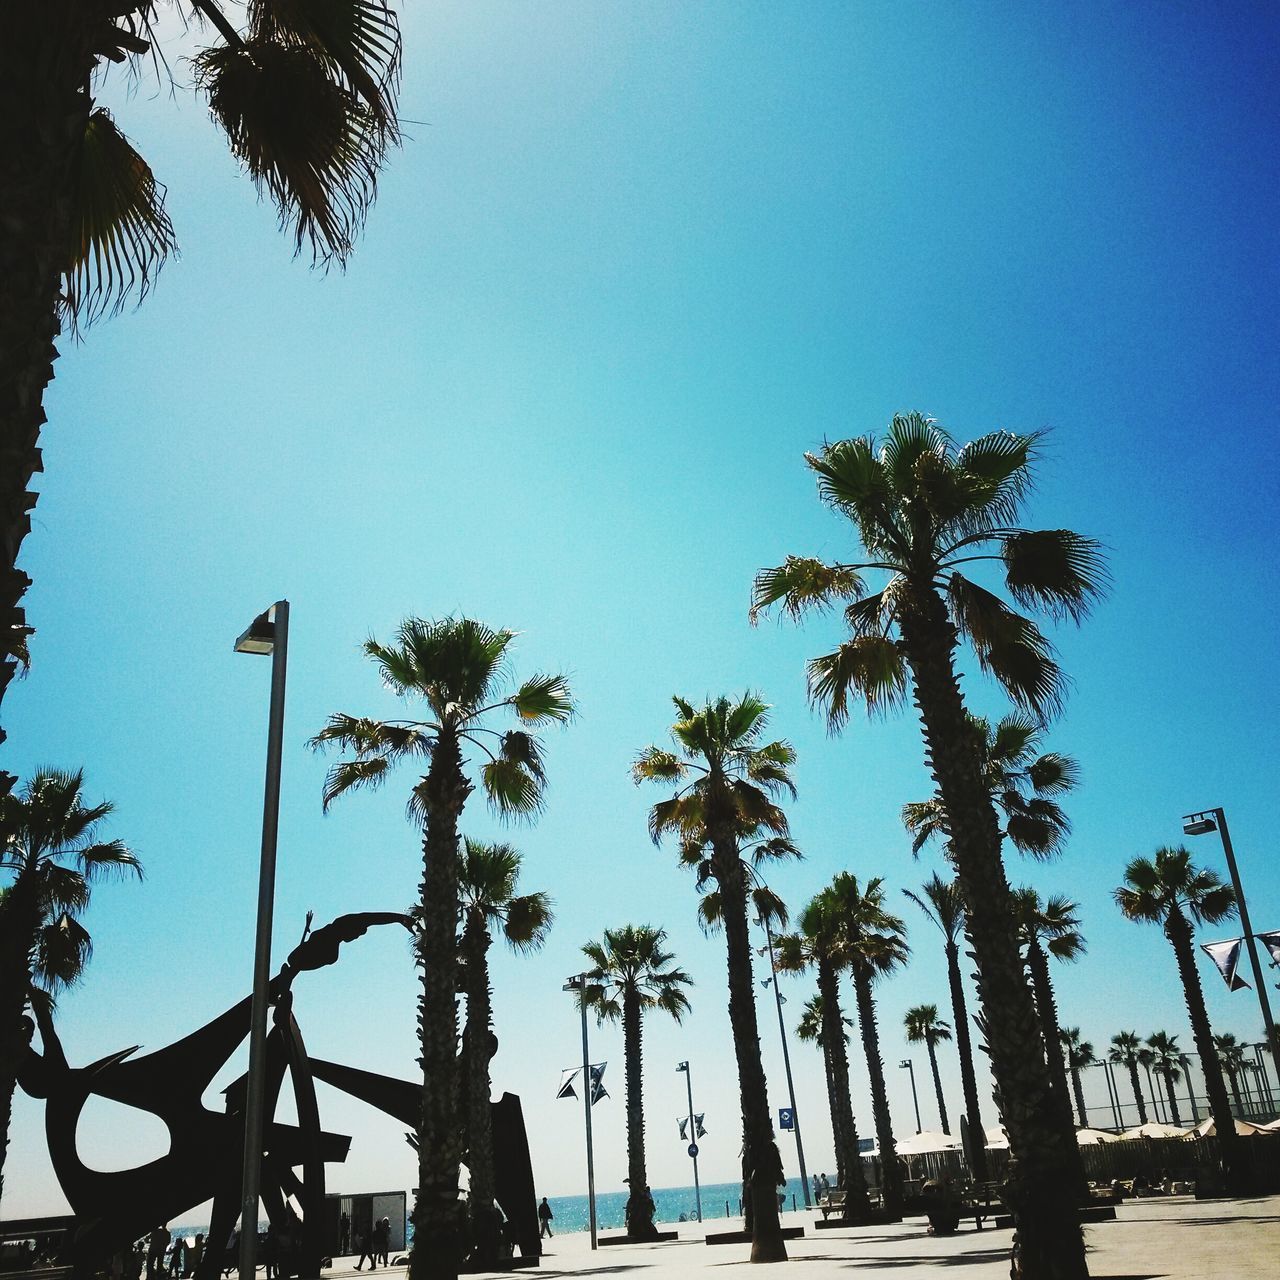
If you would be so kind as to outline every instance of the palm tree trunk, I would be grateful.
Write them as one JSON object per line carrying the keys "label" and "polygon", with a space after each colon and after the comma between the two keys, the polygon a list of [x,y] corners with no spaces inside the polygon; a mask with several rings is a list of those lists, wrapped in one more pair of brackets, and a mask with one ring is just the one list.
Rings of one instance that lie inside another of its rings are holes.
{"label": "palm tree trunk", "polygon": [[467,1154],[469,1181],[468,1205],[471,1235],[471,1264],[483,1270],[493,1269],[499,1261],[501,1225],[494,1203],[495,1177],[489,1068],[493,1049],[491,995],[487,955],[491,940],[481,913],[470,912],[467,919],[461,945],[467,997],[467,1015],[463,1040],[465,1069]]}
{"label": "palm tree trunk", "polygon": [[1238,1074],[1235,1068],[1227,1064],[1225,1068],[1229,1080],[1231,1092],[1237,1112],[1242,1116],[1246,1114],[1246,1109],[1242,1101],[1239,1086]]}
{"label": "palm tree trunk", "polygon": [[17,1076],[30,1041],[30,1028],[24,1016],[31,983],[33,950],[40,920],[35,890],[35,867],[32,863],[16,877],[0,910],[0,1199],[4,1189],[3,1173],[7,1150]]}
{"label": "palm tree trunk", "polygon": [[624,992],[622,1014],[624,1041],[629,1195],[625,1211],[628,1238],[640,1240],[653,1240],[659,1237],[653,1220],[655,1208],[647,1181],[642,1073],[642,1015],[638,993],[632,984]]}
{"label": "palm tree trunk", "polygon": [[456,997],[458,886],[458,822],[471,788],[463,772],[459,742],[455,734],[441,730],[433,750],[430,771],[416,791],[426,813],[423,846],[423,873],[420,887],[418,957],[423,982],[418,1011],[423,1082],[422,1124],[419,1139],[419,1180],[413,1212],[414,1240],[410,1261],[410,1280],[457,1280],[465,1243],[458,1195],[461,1148],[457,1111],[458,1014]]}
{"label": "palm tree trunk", "polygon": [[1181,1121],[1180,1112],[1176,1096],[1173,1077],[1171,1069],[1166,1069],[1159,1074],[1163,1076],[1172,1124],[1180,1125]]}
{"label": "palm tree trunk", "polygon": [[1166,920],[1165,931],[1175,953],[1194,1039],[1205,1081],[1210,1113],[1213,1117],[1226,1188],[1230,1195],[1248,1194],[1251,1180],[1243,1157],[1216,1051],[1194,957],[1191,927],[1180,911],[1175,908]]}
{"label": "palm tree trunk", "polygon": [[868,1069],[881,1172],[882,1206],[887,1216],[900,1219],[903,1209],[903,1191],[901,1170],[892,1128],[880,1048],[870,972],[862,965],[855,962],[853,969],[853,981],[859,1014],[860,1030]]}
{"label": "palm tree trunk", "polygon": [[1072,1170],[1075,1194],[1079,1203],[1086,1204],[1090,1198],[1087,1178],[1075,1133],[1075,1123],[1072,1115],[1065,1060],[1059,1032],[1059,1023],[1047,956],[1037,939],[1032,937],[1027,947],[1027,965],[1031,974],[1035,1005],[1040,1021],[1042,1038],[1055,1101],[1064,1130],[1071,1135],[1073,1154],[1070,1164]]}
{"label": "palm tree trunk", "polygon": [[[833,1122],[834,1149],[837,1175],[837,1187],[846,1186],[846,1176],[847,1172],[844,1154],[846,1143],[838,1134],[835,1118],[838,1106],[839,1091],[835,1079],[834,1066],[830,1052],[825,1043],[822,1048],[829,1109]],[[859,1162],[859,1173],[862,1168]]]}
{"label": "palm tree trunk", "polygon": [[903,648],[913,675],[914,699],[921,718],[930,768],[948,814],[957,877],[967,905],[968,934],[973,944],[984,1034],[1011,1148],[1006,1194],[1017,1224],[1013,1266],[1025,1280],[1078,1280],[1088,1274],[1081,1231],[1075,1207],[1074,1139],[1064,1131],[1043,1057],[1034,1006],[1023,977],[1011,896],[1002,860],[1000,826],[981,773],[977,748],[955,672],[954,653],[958,635],[933,584],[920,582],[900,615]]}
{"label": "palm tree trunk", "polygon": [[950,1135],[949,1122],[937,1062],[935,1044],[932,1037],[926,1037],[926,1045],[930,1061],[937,1105],[943,1133]]}
{"label": "palm tree trunk", "polygon": [[855,1118],[852,1110],[847,1052],[844,1038],[838,979],[830,961],[823,959],[818,962],[817,977],[822,1003],[822,1033],[824,1049],[829,1055],[831,1074],[830,1097],[838,1174],[845,1193],[842,1220],[848,1222],[866,1222],[870,1215],[870,1202],[859,1150]]}
{"label": "palm tree trunk", "polygon": [[730,1018],[739,1077],[741,1107],[744,1130],[744,1182],[751,1218],[752,1262],[786,1261],[787,1256],[782,1234],[776,1194],[782,1179],[782,1165],[773,1130],[759,1043],[747,911],[747,887],[737,845],[727,823],[714,824],[707,814],[713,849],[712,865],[721,894],[726,943]]}
{"label": "palm tree trunk", "polygon": [[1191,1112],[1193,1124],[1198,1124],[1201,1119],[1194,1091],[1194,1085],[1189,1060],[1185,1055],[1180,1059],[1182,1065],[1184,1078],[1188,1088],[1188,1102]]}
{"label": "palm tree trunk", "polygon": [[946,948],[955,1040],[959,1057],[963,1095],[969,1124],[971,1173],[974,1181],[986,1181],[988,1174],[985,1135],[981,1118],[966,1004],[958,958],[959,948],[955,940],[947,939]]}
{"label": "palm tree trunk", "polygon": [[1130,1057],[1127,1062],[1132,1091],[1135,1097],[1140,1124],[1147,1124],[1147,1114],[1144,1097],[1140,1085],[1140,1078],[1138,1074],[1136,1057]]}
{"label": "palm tree trunk", "polygon": [[93,44],[107,24],[98,11],[75,0],[21,0],[6,7],[0,53],[0,191],[4,191],[0,236],[0,412],[0,700],[16,670],[15,652],[28,635],[21,602],[30,579],[15,566],[37,496],[27,489],[33,475],[41,470],[40,429],[46,419],[41,403],[58,353],[60,282],[70,246],[74,183],[90,109],[89,76],[95,62]]}
{"label": "palm tree trunk", "polygon": [[1083,1097],[1081,1074],[1079,1066],[1073,1061],[1070,1066],[1072,1089],[1080,1125],[1083,1128],[1088,1126],[1087,1113]]}

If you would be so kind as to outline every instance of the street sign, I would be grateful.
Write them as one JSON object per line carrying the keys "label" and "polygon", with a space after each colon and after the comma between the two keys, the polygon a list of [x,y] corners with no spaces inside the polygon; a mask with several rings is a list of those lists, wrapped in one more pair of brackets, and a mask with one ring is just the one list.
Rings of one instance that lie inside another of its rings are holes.
{"label": "street sign", "polygon": [[795,1128],[795,1119],[793,1110],[790,1108],[779,1108],[779,1129],[791,1131]]}
{"label": "street sign", "polygon": [[699,1153],[699,1149],[696,1143],[690,1143],[687,1150],[688,1155],[693,1158],[697,1157]]}

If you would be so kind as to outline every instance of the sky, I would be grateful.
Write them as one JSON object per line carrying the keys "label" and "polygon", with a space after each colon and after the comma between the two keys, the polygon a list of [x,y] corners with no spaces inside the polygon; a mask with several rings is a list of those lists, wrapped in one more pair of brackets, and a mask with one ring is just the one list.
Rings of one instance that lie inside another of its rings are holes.
{"label": "sky", "polygon": [[[402,148],[390,156],[366,233],[345,274],[298,261],[186,82],[182,33],[168,46],[179,88],[108,76],[100,95],[164,184],[182,248],[142,307],[63,343],[47,405],[40,498],[20,562],[31,576],[32,671],[6,698],[4,768],[84,767],[88,795],[117,805],[108,828],[142,857],[146,882],[101,885],[85,918],[96,948],[86,980],[60,1001],[59,1029],[72,1062],[171,1042],[241,998],[250,984],[270,664],[232,652],[233,638],[275,598],[291,600],[292,620],[274,955],[278,965],[315,915],[404,908],[417,892],[419,838],[403,815],[411,774],[320,811],[326,759],[305,747],[330,713],[405,714],[359,651],[408,616],[463,614],[515,630],[514,671],[566,671],[580,714],[548,737],[547,807],[536,822],[507,829],[473,799],[462,828],[521,848],[527,885],[553,897],[557,922],[540,954],[493,953],[496,1089],[522,1096],[539,1196],[585,1190],[581,1109],[553,1092],[580,1052],[577,1013],[561,987],[606,926],[657,924],[696,983],[684,1025],[654,1015],[644,1028],[650,1184],[689,1184],[678,1060],[691,1061],[705,1181],[733,1179],[740,1146],[723,940],[700,933],[693,881],[647,836],[646,809],[663,793],[631,784],[629,762],[672,723],[672,699],[759,690],[798,756],[792,826],[806,859],[771,880],[795,909],[843,869],[884,878],[909,925],[912,962],[877,991],[894,1126],[914,1132],[902,1013],[929,1001],[950,1020],[941,939],[900,894],[943,866],[936,851],[913,861],[898,811],[930,793],[918,725],[909,713],[829,733],[806,699],[804,661],[838,642],[836,622],[747,624],[751,577],[790,553],[852,558],[852,531],[820,506],[803,454],[918,408],[963,440],[991,430],[1051,429],[1029,523],[1077,529],[1106,543],[1114,589],[1086,624],[1053,630],[1074,691],[1047,741],[1082,764],[1067,852],[1050,866],[1010,859],[1010,877],[1077,900],[1089,954],[1055,971],[1061,1019],[1101,1047],[1122,1028],[1191,1037],[1172,954],[1156,927],[1126,923],[1110,898],[1128,859],[1180,840],[1182,813],[1225,807],[1257,929],[1280,928],[1280,866],[1271,843],[1277,756],[1276,353],[1278,16],[1267,4],[592,4],[548,2],[405,6]],[[415,1072],[415,974],[402,938],[383,930],[297,983],[297,1014],[312,1054],[406,1078]],[[328,1168],[330,1191],[410,1189],[415,1161],[396,1123],[321,1085],[323,1123],[355,1138],[346,1164]],[[5,1216],[63,1211],[36,1102],[19,1095],[6,1174]],[[95,1169],[132,1168],[167,1149],[160,1122],[99,1100],[80,1121],[81,1152]],[[611,1096],[595,1108],[597,1186],[620,1190],[626,1172],[620,1029],[590,1028]],[[835,1174],[821,1060],[791,1042],[808,1169]],[[1202,956],[1200,968],[1213,1027],[1255,1042],[1262,1026],[1252,991],[1230,995]],[[771,1107],[788,1102],[771,992],[756,988]],[[854,1044],[851,1086],[860,1133],[872,1132],[866,1071]],[[999,692],[970,672],[963,687],[976,711],[1003,714]],[[811,990],[809,979],[782,979],[790,1030]],[[924,1056],[914,1052],[923,1124],[937,1127]],[[953,1125],[962,1107],[953,1052],[940,1060]],[[1109,1116],[1101,1073],[1087,1072],[1086,1101]],[[1199,838],[1196,859],[1224,872],[1216,837]]]}

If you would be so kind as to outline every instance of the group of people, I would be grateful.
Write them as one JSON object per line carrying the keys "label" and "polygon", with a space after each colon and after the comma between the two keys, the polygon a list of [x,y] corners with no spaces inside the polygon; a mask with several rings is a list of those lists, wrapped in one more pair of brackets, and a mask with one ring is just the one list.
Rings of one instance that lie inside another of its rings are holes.
{"label": "group of people", "polygon": [[815,1204],[821,1204],[824,1199],[830,1195],[831,1187],[826,1173],[812,1175],[812,1191]]}
{"label": "group of people", "polygon": [[141,1280],[145,1268],[146,1280],[180,1280],[194,1275],[203,1256],[205,1245],[204,1233],[198,1233],[190,1244],[184,1236],[173,1237],[165,1224],[159,1224],[149,1235],[118,1251],[112,1256],[109,1267],[111,1280]]}
{"label": "group of people", "polygon": [[[370,1263],[370,1270],[376,1270],[379,1260],[385,1267],[390,1265],[389,1258],[391,1231],[390,1217],[384,1217],[374,1222],[368,1231],[356,1231],[353,1243],[359,1255],[355,1270],[362,1270],[366,1258]],[[344,1213],[343,1218],[345,1222],[344,1234],[348,1234],[350,1229],[349,1221]]]}

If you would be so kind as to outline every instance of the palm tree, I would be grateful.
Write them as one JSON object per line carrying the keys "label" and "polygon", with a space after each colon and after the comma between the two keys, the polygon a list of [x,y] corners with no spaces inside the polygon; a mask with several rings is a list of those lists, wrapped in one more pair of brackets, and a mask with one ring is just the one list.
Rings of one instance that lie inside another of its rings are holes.
{"label": "palm tree", "polygon": [[742,832],[760,830],[782,838],[790,836],[786,816],[772,798],[783,791],[795,794],[790,772],[796,753],[786,741],[763,742],[769,708],[749,692],[736,700],[722,696],[697,708],[682,698],[673,699],[679,715],[671,730],[677,751],[651,746],[641,752],[632,767],[633,780],[677,783],[677,793],[653,806],[648,824],[655,844],[668,832],[682,838],[706,839],[711,848],[711,868],[720,896],[719,910],[725,931],[728,966],[729,1012],[738,1069],[744,1138],[743,1165],[745,1199],[752,1219],[752,1261],[767,1262],[786,1260],[775,1189],[782,1181],[782,1165],[773,1130],[759,1045],[747,908],[749,881],[741,853]]}
{"label": "palm tree", "polygon": [[1182,1053],[1176,1037],[1158,1030],[1147,1038],[1146,1043],[1151,1053],[1151,1068],[1164,1081],[1171,1120],[1175,1126],[1182,1123],[1174,1086],[1181,1077]]}
{"label": "palm tree", "polygon": [[[1063,1188],[1074,1181],[1074,1141],[1062,1129],[1042,1055],[1033,1003],[1025,982],[1001,848],[1001,827],[986,784],[981,752],[966,713],[953,652],[962,636],[972,643],[981,666],[996,677],[1019,706],[1040,719],[1058,707],[1064,678],[1038,626],[965,574],[973,562],[997,563],[1004,585],[1017,603],[1080,620],[1105,584],[1099,545],[1068,530],[1028,530],[1015,523],[1029,491],[1040,437],[993,433],[959,448],[931,419],[914,414],[895,417],[880,448],[871,437],[838,441],[805,458],[817,475],[821,499],[855,525],[865,556],[860,562],[831,564],[793,557],[756,577],[752,617],[778,602],[792,615],[844,602],[850,637],[833,652],[810,661],[810,696],[825,707],[833,730],[846,722],[851,696],[861,698],[872,713],[903,705],[912,681],[930,768],[949,817],[949,845],[968,913],[988,1050],[1002,1102],[1012,1155],[1007,1195],[1017,1221],[1019,1257],[1028,1274],[1065,1280],[1088,1274],[1078,1217]],[[867,595],[862,574],[869,569],[890,575],[883,589]]]}
{"label": "palm tree", "polygon": [[389,646],[368,639],[363,651],[375,664],[385,685],[404,698],[422,698],[431,718],[382,721],[335,713],[311,744],[318,747],[333,743],[353,754],[330,768],[322,797],[325,808],[347,791],[380,785],[400,760],[426,760],[426,772],[412,789],[408,812],[422,828],[422,869],[416,913],[419,929],[415,947],[422,981],[418,1015],[423,1081],[422,1123],[419,1144],[419,1183],[413,1212],[414,1240],[410,1264],[412,1280],[453,1280],[462,1259],[464,1233],[459,1211],[458,1178],[461,1150],[457,1108],[457,1012],[454,983],[458,957],[456,926],[459,910],[458,822],[474,786],[463,751],[469,748],[483,758],[478,780],[492,808],[503,818],[533,814],[541,805],[545,779],[539,741],[524,727],[499,732],[486,723],[499,713],[513,715],[522,727],[567,722],[573,709],[567,683],[561,675],[535,675],[507,694],[507,651],[515,635],[465,618],[437,620],[406,619]]}
{"label": "palm tree", "polygon": [[43,396],[53,374],[54,343],[65,323],[74,329],[145,296],[176,243],[162,185],[95,97],[113,62],[128,76],[142,75],[146,62],[167,66],[163,37],[201,39],[192,61],[198,88],[258,192],[270,195],[298,250],[305,244],[320,261],[344,262],[375,195],[377,175],[388,149],[397,139],[396,101],[401,45],[397,19],[384,0],[341,0],[303,5],[284,0],[254,0],[235,24],[222,0],[25,0],[6,6],[0,97],[5,142],[0,147],[0,189],[5,193],[0,235],[0,449],[8,459],[0,481],[0,608],[6,620],[0,635],[0,697],[25,656],[29,633],[20,603],[30,580],[15,565],[34,499],[28,483],[41,468],[40,426],[44,423]]}
{"label": "palm tree", "polygon": [[1123,1031],[1112,1036],[1111,1041],[1112,1048],[1108,1052],[1108,1061],[1118,1065],[1124,1065],[1127,1069],[1138,1112],[1139,1124],[1147,1124],[1147,1113],[1137,1068],[1143,1057],[1142,1043],[1135,1031]]}
{"label": "palm tree", "polygon": [[845,1193],[842,1221],[863,1223],[869,1219],[871,1208],[859,1150],[858,1136],[852,1107],[843,1013],[840,1005],[839,973],[849,963],[834,899],[829,890],[815,896],[799,915],[797,932],[779,938],[776,956],[777,969],[795,974],[813,968],[819,991],[813,1002],[822,1023],[811,1038],[819,1038],[823,1048],[838,1176]]}
{"label": "palm tree", "polygon": [[[1004,819],[1003,834],[1021,853],[1046,860],[1060,853],[1071,828],[1069,819],[1055,798],[1076,787],[1080,775],[1078,763],[1071,757],[1054,752],[1039,752],[1044,729],[1036,720],[1019,713],[1008,714],[993,727],[987,719],[968,713],[967,718],[978,745],[987,792]],[[945,806],[938,792],[927,801],[905,804],[901,818],[913,838],[913,853],[917,854],[932,837],[948,838],[950,832]]]}
{"label": "palm tree", "polygon": [[1115,890],[1115,899],[1128,920],[1161,924],[1175,956],[1216,1133],[1228,1194],[1244,1194],[1249,1180],[1232,1117],[1223,1076],[1217,1057],[1194,956],[1192,923],[1217,924],[1236,912],[1235,892],[1212,871],[1195,867],[1185,846],[1157,848],[1153,858],[1137,857],[1125,867],[1124,884]]}
{"label": "palm tree", "polygon": [[593,965],[587,976],[597,985],[586,987],[584,999],[601,1020],[622,1021],[624,1038],[629,1193],[625,1214],[628,1238],[650,1241],[659,1237],[653,1222],[655,1207],[648,1186],[645,1147],[642,1069],[642,1019],[646,1010],[662,1010],[679,1023],[690,1007],[683,988],[693,984],[689,974],[672,965],[674,954],[666,950],[667,932],[656,927],[627,925],[615,930],[604,929],[601,942],[590,942],[581,948]]}
{"label": "palm tree", "polygon": [[932,1004],[924,1004],[909,1009],[904,1016],[904,1020],[907,1042],[917,1044],[922,1043],[926,1045],[931,1067],[942,1132],[951,1134],[937,1063],[935,1046],[940,1041],[948,1041],[952,1039],[950,1026],[939,1018],[937,1006]]}
{"label": "palm tree", "polygon": [[[846,1086],[842,1093],[848,1098],[847,1075],[847,1048],[849,1037],[847,1028],[853,1025],[851,1019],[840,1016],[838,1029],[829,1037],[824,1031],[824,1003],[821,995],[815,995],[806,1002],[802,1015],[796,1026],[797,1036],[803,1042],[817,1044],[823,1052],[824,1068],[830,1111],[834,1120],[841,1092],[837,1084],[833,1064],[832,1046],[838,1043],[845,1056]],[[850,1172],[846,1167],[841,1143],[837,1141],[835,1151],[838,1186],[848,1188]],[[856,1155],[858,1175],[865,1189],[865,1178],[862,1173],[861,1158]]]}
{"label": "palm tree", "polygon": [[964,929],[965,915],[957,880],[943,881],[936,871],[922,887],[923,898],[910,890],[903,890],[906,895],[944,935],[956,1043],[960,1062],[962,1089],[969,1126],[970,1142],[967,1154],[972,1166],[971,1171],[974,1181],[987,1181],[985,1135],[981,1119],[966,1005],[959,963],[959,940]]}
{"label": "palm tree", "polygon": [[1081,1040],[1080,1028],[1059,1028],[1059,1035],[1062,1047],[1066,1054],[1067,1066],[1070,1072],[1074,1096],[1081,1127],[1088,1127],[1087,1112],[1083,1098],[1081,1070],[1098,1061],[1092,1043]]}
{"label": "palm tree", "polygon": [[143,874],[140,862],[122,841],[101,839],[100,828],[113,811],[112,803],[85,804],[82,772],[41,769],[16,792],[0,797],[0,868],[13,877],[0,893],[0,1190],[1,1194],[17,1071],[28,1040],[25,1012],[30,1004],[49,1001],[58,990],[76,983],[91,956],[91,938],[77,918],[89,905],[92,881],[104,875]]}
{"label": "palm tree", "polygon": [[[802,859],[802,853],[789,838],[770,834],[764,826],[743,826],[739,832],[739,854],[747,882],[749,903],[759,923],[785,928],[790,920],[786,902],[769,887],[761,869],[776,862]],[[679,862],[684,868],[694,871],[699,895],[698,920],[702,931],[709,936],[723,927],[723,897],[716,885],[711,848],[704,823],[684,832],[680,839]]]}
{"label": "palm tree", "polygon": [[826,891],[830,896],[830,908],[836,920],[846,966],[850,969],[858,1008],[859,1026],[867,1065],[881,1170],[882,1209],[891,1218],[900,1217],[903,1209],[903,1188],[887,1097],[873,993],[874,982],[905,964],[909,951],[905,938],[905,923],[886,909],[883,879],[874,877],[861,887],[853,873],[840,872]]}
{"label": "palm tree", "polygon": [[1239,1087],[1239,1078],[1246,1065],[1245,1047],[1231,1032],[1213,1036],[1218,1060],[1228,1079],[1237,1114],[1243,1115],[1246,1110]]}
{"label": "palm tree", "polygon": [[489,1065],[497,1045],[493,1034],[488,952],[497,931],[515,952],[526,953],[538,950],[545,942],[553,921],[550,898],[544,891],[521,895],[516,892],[523,857],[507,843],[486,843],[465,836],[458,880],[462,985],[468,1003],[463,1039],[465,1108],[469,1181],[468,1199],[472,1238],[472,1262],[483,1270],[497,1266],[502,1225],[494,1206],[495,1176],[491,1118]]}

